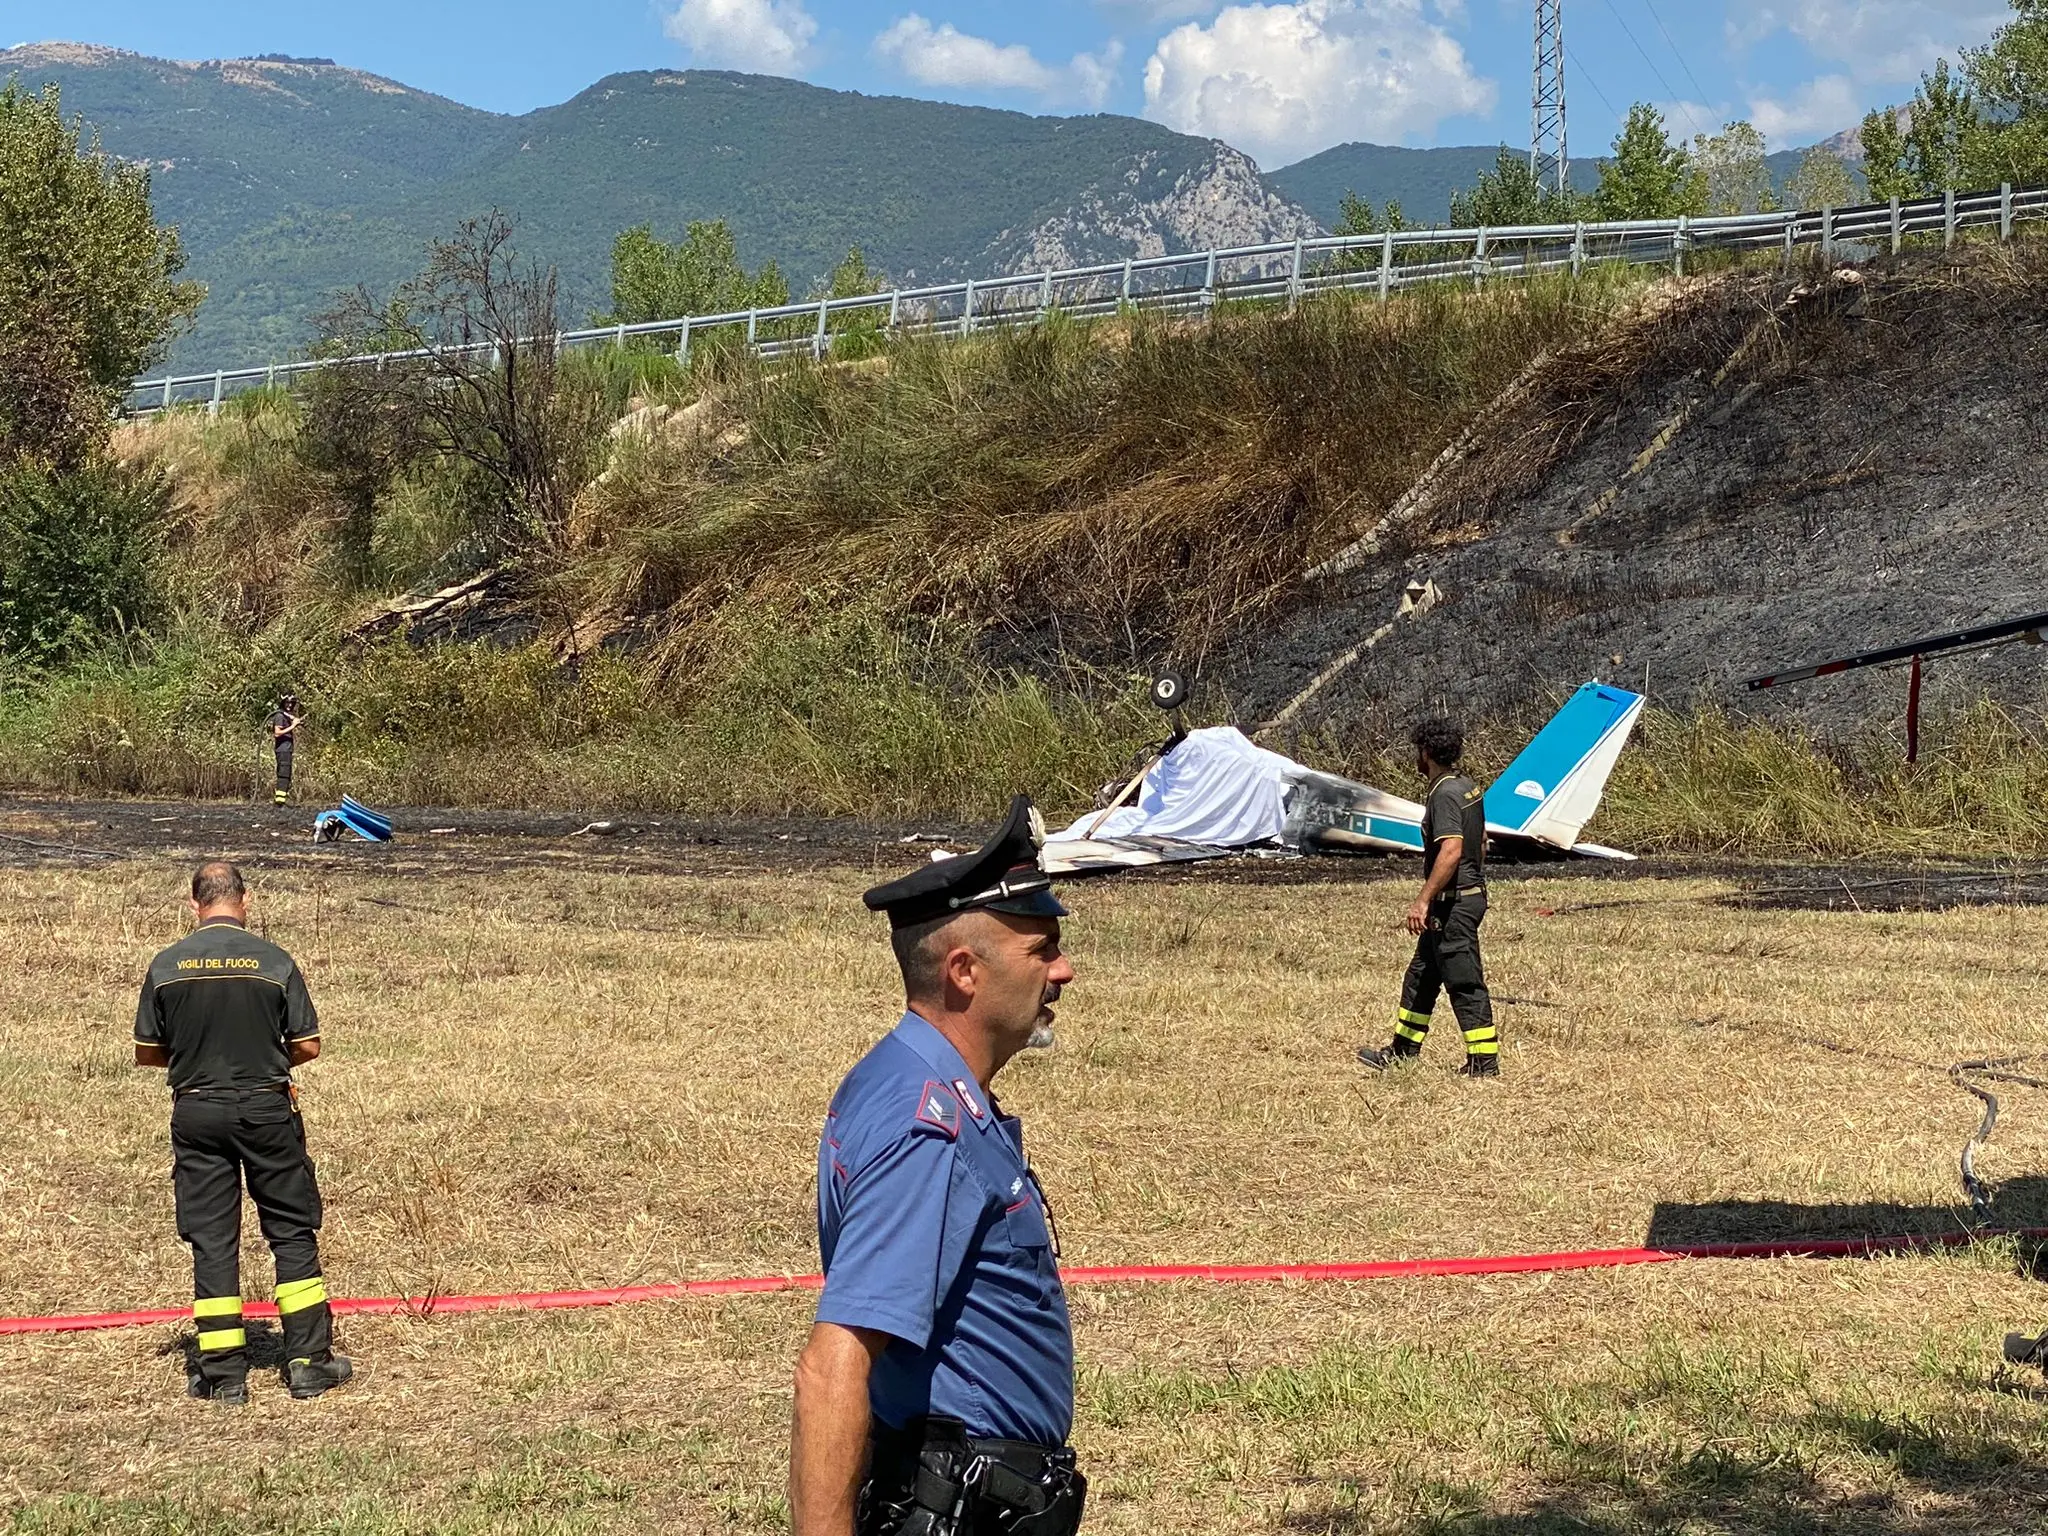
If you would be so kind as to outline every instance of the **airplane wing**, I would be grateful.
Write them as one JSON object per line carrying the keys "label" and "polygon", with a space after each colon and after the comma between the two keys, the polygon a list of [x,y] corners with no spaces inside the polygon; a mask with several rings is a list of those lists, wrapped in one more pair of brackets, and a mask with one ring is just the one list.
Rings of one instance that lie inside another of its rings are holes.
{"label": "airplane wing", "polygon": [[1041,853],[1041,864],[1048,874],[1068,878],[1177,864],[1199,862],[1239,856],[1247,850],[1217,845],[1194,843],[1171,838],[1140,835],[1127,837],[1049,838]]}

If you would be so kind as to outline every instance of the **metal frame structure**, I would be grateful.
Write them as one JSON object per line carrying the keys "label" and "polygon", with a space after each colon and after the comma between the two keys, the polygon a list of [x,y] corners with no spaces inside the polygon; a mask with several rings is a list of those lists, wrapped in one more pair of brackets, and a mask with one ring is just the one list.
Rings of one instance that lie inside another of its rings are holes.
{"label": "metal frame structure", "polygon": [[1802,665],[1742,680],[1742,687],[1751,692],[1864,668],[1909,663],[1907,714],[1907,762],[1917,761],[1923,657],[1940,654],[1973,651],[2018,641],[2041,642],[2048,627],[2048,611],[2013,619],[1996,621],[1857,653],[1827,661]]}
{"label": "metal frame structure", "polygon": [[1563,35],[1563,0],[1534,0],[1534,57],[1530,170],[1538,185],[1562,196],[1568,189],[1569,167],[1566,126],[1565,54]]}
{"label": "metal frame structure", "polygon": [[[1446,281],[1481,283],[1618,261],[1667,265],[1682,274],[1688,256],[1702,252],[1777,253],[1789,267],[1798,248],[1814,247],[1825,260],[1857,258],[1918,238],[1952,244],[1965,228],[1992,228],[2009,240],[2018,221],[2048,221],[2048,188],[2001,189],[1844,208],[1719,217],[1390,232],[1361,236],[1329,236],[1148,258],[710,315],[564,331],[549,339],[555,347],[616,346],[658,338],[684,363],[707,342],[744,346],[762,357],[826,357],[846,330],[889,336],[966,335],[988,327],[1039,324],[1054,315],[1093,319],[1143,307],[1183,315],[1209,315],[1225,302],[1293,305],[1316,292],[1363,289],[1385,300],[1395,289]],[[492,342],[411,351],[281,362],[140,380],[130,386],[124,404],[134,414],[187,403],[218,407],[232,392],[278,385],[332,366],[401,366],[436,356],[489,354]]]}

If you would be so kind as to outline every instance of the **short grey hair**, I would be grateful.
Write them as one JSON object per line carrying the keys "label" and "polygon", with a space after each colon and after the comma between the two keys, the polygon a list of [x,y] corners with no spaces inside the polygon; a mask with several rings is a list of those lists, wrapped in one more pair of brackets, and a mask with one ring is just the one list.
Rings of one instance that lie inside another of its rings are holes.
{"label": "short grey hair", "polygon": [[246,885],[240,869],[230,861],[214,860],[202,865],[194,874],[191,884],[191,897],[196,904],[203,908],[240,900],[246,895]]}
{"label": "short grey hair", "polygon": [[957,942],[948,936],[955,925],[974,914],[970,911],[943,914],[920,923],[892,929],[889,942],[902,974],[906,998],[917,999],[936,995],[942,983],[944,959]]}

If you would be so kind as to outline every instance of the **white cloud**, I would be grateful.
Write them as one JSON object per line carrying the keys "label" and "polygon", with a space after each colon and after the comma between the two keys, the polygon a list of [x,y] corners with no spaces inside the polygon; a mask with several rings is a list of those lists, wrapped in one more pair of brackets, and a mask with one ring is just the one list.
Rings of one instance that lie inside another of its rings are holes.
{"label": "white cloud", "polygon": [[689,49],[693,63],[766,74],[795,75],[808,64],[818,24],[799,0],[685,0],[665,21],[666,33]]}
{"label": "white cloud", "polygon": [[1100,108],[1114,89],[1122,53],[1122,43],[1111,41],[1100,54],[1079,53],[1063,65],[1046,63],[1021,44],[1003,44],[962,32],[950,23],[935,24],[912,12],[898,19],[873,40],[873,52],[923,85],[956,89],[1013,90],[1032,93],[1048,103],[1075,103]]}
{"label": "white cloud", "polygon": [[1270,168],[1347,140],[1399,141],[1409,133],[1430,134],[1444,117],[1490,112],[1496,96],[1495,83],[1475,75],[1459,43],[1424,15],[1421,0],[1296,0],[1292,3],[1229,5],[1208,25],[1184,24],[1161,39],[1145,68],[1145,115],[1177,130],[1226,139]]}
{"label": "white cloud", "polygon": [[1786,141],[1810,142],[1859,125],[1865,108],[1854,83],[1845,74],[1827,74],[1802,83],[1785,97],[1753,97],[1749,104],[1750,119],[1776,148],[1786,147]]}
{"label": "white cloud", "polygon": [[1995,28],[2012,18],[2011,7],[2002,0],[1732,0],[1728,15],[1731,37],[1737,44],[1754,44],[1784,30],[1799,38],[1816,57],[1841,65],[1853,80],[1872,83],[1913,81],[1941,55],[1953,56],[1959,46],[1983,42]]}

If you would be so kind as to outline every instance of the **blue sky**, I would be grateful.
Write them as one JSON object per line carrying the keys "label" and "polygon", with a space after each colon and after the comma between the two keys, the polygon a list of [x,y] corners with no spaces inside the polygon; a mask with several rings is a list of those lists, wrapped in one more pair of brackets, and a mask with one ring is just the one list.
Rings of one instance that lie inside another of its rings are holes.
{"label": "blue sky", "polygon": [[[1118,111],[1231,141],[1270,169],[1347,139],[1410,144],[1527,142],[1531,21],[1529,0],[1280,0],[1254,5],[1205,0],[675,0],[358,0],[346,6],[224,0],[179,6],[156,0],[4,0],[0,44],[63,39],[186,59],[272,53],[323,56],[496,111],[521,112],[563,100],[610,71],[702,65],[797,76],[823,85],[1041,111]],[[1915,78],[1937,55],[1984,39],[2008,13],[2002,0],[1567,0],[1571,149],[1581,155],[1602,151],[1631,100],[1653,100],[1684,135],[1745,116],[1781,149],[1854,125],[1866,109],[1906,97]]]}

